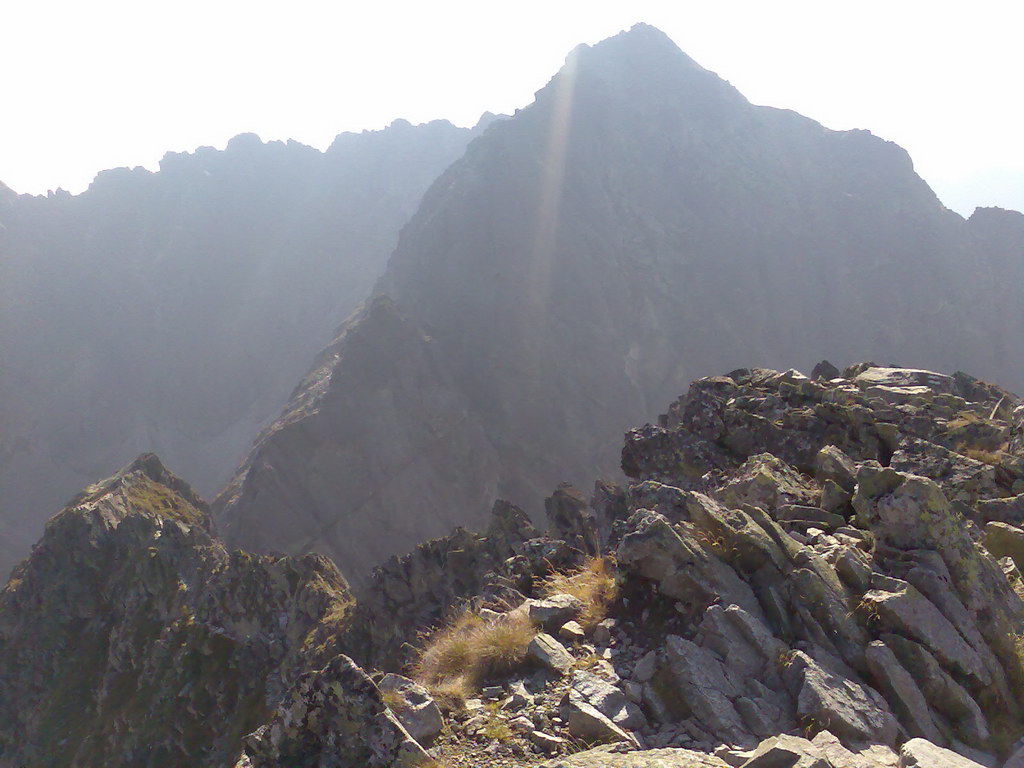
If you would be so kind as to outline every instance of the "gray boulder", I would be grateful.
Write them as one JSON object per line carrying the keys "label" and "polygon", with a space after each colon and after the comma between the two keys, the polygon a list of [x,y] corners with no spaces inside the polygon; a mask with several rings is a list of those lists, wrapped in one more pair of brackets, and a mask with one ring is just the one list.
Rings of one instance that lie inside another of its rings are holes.
{"label": "gray boulder", "polygon": [[871,642],[865,654],[868,669],[875,684],[899,717],[902,725],[912,736],[922,736],[932,741],[942,741],[942,737],[929,709],[926,699],[910,673],[902,667],[893,652],[880,640]]}
{"label": "gray boulder", "polygon": [[527,657],[542,667],[552,670],[564,675],[571,671],[574,664],[574,658],[556,639],[545,633],[539,633],[533,638],[527,649]]}
{"label": "gray boulder", "polygon": [[579,697],[571,698],[567,710],[567,727],[570,734],[578,739],[590,744],[614,743],[625,742],[639,748],[639,744],[634,736],[620,727],[596,708]]}
{"label": "gray boulder", "polygon": [[559,594],[543,599],[534,599],[526,601],[525,606],[527,614],[532,622],[543,627],[547,632],[556,631],[567,622],[576,618],[580,613],[583,607],[581,601],[572,595],[564,594]]}
{"label": "gray boulder", "polygon": [[412,737],[422,744],[428,744],[441,733],[443,725],[443,719],[439,708],[426,689],[414,681],[400,675],[389,673],[381,681],[378,686],[386,703]]}
{"label": "gray boulder", "polygon": [[542,764],[541,768],[731,768],[726,762],[714,755],[688,749],[676,748],[656,749],[621,753],[617,747],[602,747],[554,759]]}
{"label": "gray boulder", "polygon": [[898,764],[899,768],[984,768],[986,767],[951,750],[940,747],[922,738],[915,738],[906,742],[901,748]]}
{"label": "gray boulder", "polygon": [[803,652],[795,651],[786,674],[798,681],[797,704],[797,716],[803,723],[831,731],[846,743],[872,742],[890,745],[895,743],[898,728],[896,720],[882,697],[873,690],[819,663]]}
{"label": "gray boulder", "polygon": [[625,693],[619,688],[591,673],[583,670],[578,670],[573,673],[567,698],[567,703],[570,710],[577,703],[582,701],[592,706],[620,727],[631,731],[640,729],[646,726],[646,719],[639,707],[628,699]]}
{"label": "gray boulder", "polygon": [[244,752],[235,768],[276,768],[283,765],[322,765],[334,768],[413,768],[429,763],[429,756],[385,706],[378,689],[364,672],[346,656],[338,655],[322,670],[304,675],[280,704],[269,722],[245,738]]}

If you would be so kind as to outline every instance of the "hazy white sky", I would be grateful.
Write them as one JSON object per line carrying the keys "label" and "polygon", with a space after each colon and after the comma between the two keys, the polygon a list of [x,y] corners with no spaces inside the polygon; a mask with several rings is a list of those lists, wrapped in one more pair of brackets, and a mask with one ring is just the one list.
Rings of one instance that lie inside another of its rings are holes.
{"label": "hazy white sky", "polygon": [[380,128],[399,116],[416,123],[442,117],[471,126],[482,111],[509,112],[530,102],[578,42],[593,43],[641,20],[662,28],[688,54],[732,83],[755,103],[791,108],[836,129],[866,128],[909,149],[917,168],[949,206],[968,213],[977,204],[1024,208],[1024,43],[1024,5],[1014,0],[933,1],[737,0],[604,2],[600,0],[386,2],[218,0],[0,0],[0,105],[0,179],[19,192],[43,193],[58,187],[81,192],[99,169],[140,164],[153,169],[164,152],[223,145],[234,134],[253,130],[265,140],[292,138],[324,149],[339,131]]}

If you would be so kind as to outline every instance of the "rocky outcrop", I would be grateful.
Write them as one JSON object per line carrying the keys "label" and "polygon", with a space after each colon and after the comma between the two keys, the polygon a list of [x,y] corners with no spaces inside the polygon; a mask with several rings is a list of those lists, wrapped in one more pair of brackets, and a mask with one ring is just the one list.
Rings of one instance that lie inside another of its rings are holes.
{"label": "rocky outcrop", "polygon": [[560,538],[544,535],[533,526],[523,511],[500,499],[493,504],[489,524],[484,534],[474,534],[460,527],[446,537],[425,542],[406,555],[390,558],[374,570],[369,580],[358,586],[358,600],[346,624],[342,645],[359,662],[374,668],[397,669],[411,662],[417,648],[412,639],[443,623],[454,611],[469,606],[502,610],[520,603],[531,594],[537,581],[554,570],[567,570],[580,563],[583,556]]}
{"label": "rocky outcrop", "polygon": [[[293,766],[538,765],[589,768],[689,766],[756,768],[895,768],[901,765],[996,765],[1017,750],[1024,727],[1023,589],[1013,562],[987,552],[983,508],[1019,496],[1019,398],[967,376],[860,365],[813,382],[795,371],[744,370],[696,382],[658,423],[631,431],[622,452],[629,488],[599,482],[591,499],[564,485],[546,501],[551,530],[544,535],[511,503],[496,502],[486,534],[457,531],[386,562],[351,596],[337,571],[323,558],[256,557],[223,549],[201,500],[150,455],[83,493],[59,515],[0,597],[0,675],[11,693],[0,700],[0,765],[235,765],[239,768]],[[446,650],[463,662],[444,661],[445,676],[426,676],[419,651],[436,637],[457,643]],[[454,620],[471,629],[463,635],[429,631]],[[473,653],[499,653],[502,663],[477,663]],[[606,579],[599,601],[590,579]],[[694,456],[713,457],[698,474]]]}
{"label": "rocky outcrop", "polygon": [[[827,353],[837,360],[874,358],[945,370],[960,367],[1017,386],[1024,319],[1012,298],[1023,259],[1014,223],[981,213],[971,225],[940,205],[903,150],[864,131],[834,132],[794,113],[751,105],[736,89],[690,59],[660,32],[642,24],[592,47],[582,46],[529,106],[490,127],[434,184],[406,228],[375,293],[393,298],[411,329],[429,339],[430,358],[390,343],[371,312],[360,322],[377,362],[364,377],[341,357],[329,367],[346,380],[345,394],[262,439],[222,503],[232,539],[253,548],[327,552],[356,581],[370,572],[364,554],[398,554],[458,523],[482,527],[489,496],[508,498],[540,521],[542,499],[563,480],[588,489],[596,477],[617,477],[619,438],[628,428],[651,418],[693,378],[747,365],[799,366]],[[698,477],[736,451],[758,443],[788,464],[805,468],[802,446],[771,443],[779,428],[739,406],[724,425],[731,444],[692,443],[678,461]],[[898,410],[917,386],[932,392],[939,411],[955,402],[956,380],[878,371],[846,387]],[[954,431],[925,457],[912,442],[890,446],[880,434],[862,444],[874,459],[900,449],[910,464],[941,473],[960,433]],[[987,487],[994,470],[981,462],[958,464],[960,495],[969,502]],[[387,524],[366,538],[337,540],[329,532],[354,527],[385,509]],[[424,397],[402,390],[401,381],[421,381]],[[352,463],[382,468],[377,474],[351,470]],[[438,392],[455,406],[438,410]],[[334,444],[343,425],[359,425]],[[990,302],[997,283],[1004,301]],[[294,523],[300,536],[280,535]],[[296,413],[301,390],[286,413]],[[318,436],[300,442],[296,431]]]}
{"label": "rocky outcrop", "polygon": [[260,430],[274,418],[315,356],[368,293],[429,184],[462,153],[473,132],[439,121],[417,127],[400,120],[382,131],[340,135],[325,153],[294,142],[262,142],[252,134],[235,137],[222,152],[206,147],[189,154],[167,154],[157,172],[122,169],[101,173],[86,193],[45,198],[5,194],[0,207],[0,513],[0,577],[4,578],[40,535],[45,519],[83,485],[108,474],[143,451],[155,451],[210,498],[225,484]]}
{"label": "rocky outcrop", "polygon": [[644,670],[644,698],[668,721],[684,718],[721,743],[750,748],[760,738],[799,727],[809,732],[829,731],[850,748],[865,741],[892,745],[911,735],[941,746],[1002,752],[1022,730],[1024,661],[1015,642],[1024,621],[1024,603],[984,544],[979,526],[985,504],[1013,497],[1019,488],[1018,449],[1011,447],[1020,400],[968,376],[856,365],[827,381],[809,379],[793,371],[740,370],[726,377],[698,380],[659,422],[628,434],[622,464],[634,482],[629,493],[633,516],[617,527],[619,566],[676,603],[675,634],[653,648],[656,671]]}
{"label": "rocky outcrop", "polygon": [[[319,364],[297,390],[286,412],[259,439],[235,481],[218,498],[214,508],[230,542],[248,548],[263,549],[272,541],[276,551],[303,552],[315,549],[332,557],[344,571],[362,578],[388,557],[478,517],[498,493],[493,479],[498,456],[465,399],[437,357],[436,344],[384,297],[377,298],[347,322],[336,342],[321,355]],[[379,451],[368,446],[379,438]]]}
{"label": "rocky outcrop", "polygon": [[51,521],[29,558],[18,567],[0,595],[0,766],[163,766],[170,765],[221,766],[234,764],[245,735],[267,720],[276,702],[302,672],[321,664],[336,652],[332,639],[351,602],[345,582],[331,563],[322,557],[278,558],[227,551],[215,536],[206,505],[152,455],[144,455],[106,482],[88,487]]}
{"label": "rocky outcrop", "polygon": [[323,670],[308,673],[299,680],[268,722],[247,737],[245,751],[234,768],[276,768],[311,765],[338,768],[418,768],[432,762],[426,752],[408,733],[385,705],[377,688],[367,675],[347,657],[339,654]]}

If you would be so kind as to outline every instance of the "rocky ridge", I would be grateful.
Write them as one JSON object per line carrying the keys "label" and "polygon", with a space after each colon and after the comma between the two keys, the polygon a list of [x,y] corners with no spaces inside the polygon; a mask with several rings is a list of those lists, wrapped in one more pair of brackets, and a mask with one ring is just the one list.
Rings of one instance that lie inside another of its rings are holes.
{"label": "rocky ridge", "polygon": [[317,555],[283,559],[228,551],[214,535],[208,509],[186,484],[169,473],[153,455],[144,455],[106,482],[88,487],[47,524],[46,533],[0,594],[0,766],[167,765],[223,766],[234,760],[241,738],[266,720],[274,705],[302,672],[320,666],[335,653],[326,630],[341,622],[351,602],[346,583],[332,563]]}
{"label": "rocky ridge", "polygon": [[[848,361],[878,357],[942,370],[960,366],[1007,386],[1019,386],[1024,319],[1015,292],[1024,263],[1024,218],[1014,212],[983,209],[966,221],[942,206],[899,146],[863,131],[832,131],[796,113],[752,105],[729,83],[703,68],[652,27],[640,25],[598,44],[578,48],[531,104],[487,129],[434,183],[399,238],[371,309],[332,343],[316,365],[317,397],[303,384],[276,424],[264,432],[214,507],[230,543],[252,549],[325,552],[356,582],[368,577],[373,564],[460,525],[480,529],[493,497],[507,498],[537,518],[543,498],[560,481],[587,488],[597,477],[617,478],[619,438],[631,426],[650,420],[694,378],[746,365],[805,366],[826,353]],[[393,345],[396,321],[398,314],[406,341]]]}
{"label": "rocky ridge", "polygon": [[[581,768],[724,768],[1015,767],[1024,756],[1024,587],[1012,543],[1024,542],[1024,404],[1017,396],[969,376],[864,364],[841,371],[822,363],[811,376],[753,368],[695,381],[657,423],[630,431],[621,454],[629,486],[599,483],[590,499],[567,485],[546,500],[547,532],[539,531],[521,509],[497,502],[485,533],[456,532],[386,562],[351,596],[337,571],[321,558],[257,558],[223,549],[198,498],[149,456],[83,494],[49,524],[46,535],[0,597],[0,677],[15,694],[0,700],[7,724],[0,732],[0,765],[61,765],[93,760],[110,765],[149,765],[187,755],[192,764],[252,766],[441,766]],[[520,658],[454,699],[422,676],[422,659],[442,627],[468,614],[476,627],[529,626]],[[594,617],[570,584],[598,559],[609,567],[615,593]],[[89,702],[77,719],[66,718],[70,700]],[[141,718],[171,708],[198,717]],[[54,727],[72,735],[55,750]],[[243,715],[231,706],[244,700],[254,707]]]}
{"label": "rocky ridge", "polygon": [[38,197],[0,193],[0,506],[0,571],[5,576],[42,532],[42,523],[83,485],[108,474],[144,451],[154,451],[209,499],[223,486],[259,431],[274,418],[313,359],[370,290],[429,183],[462,153],[475,132],[440,121],[418,126],[399,120],[384,130],[340,135],[325,153],[296,142],[263,141],[250,133],[233,138],[222,151],[208,147],[164,156],[158,171],[118,169],[101,173],[84,194]]}
{"label": "rocky ridge", "polygon": [[[894,750],[916,738],[996,766],[1022,734],[1024,591],[1019,568],[1001,544],[986,552],[995,530],[1024,542],[1020,454],[1024,409],[1016,396],[970,377],[864,364],[840,372],[822,364],[813,379],[792,371],[747,370],[695,382],[659,421],[628,434],[622,464],[633,482],[626,492],[600,485],[593,504],[563,507],[549,538],[522,539],[530,534],[504,504],[496,508],[491,536],[458,535],[423,547],[377,571],[371,598],[389,614],[430,620],[460,597],[497,622],[518,604],[511,585],[530,606],[531,586],[545,566],[528,555],[588,530],[615,555],[623,595],[605,623],[587,635],[553,625],[568,659],[484,690],[496,706],[480,702],[452,719],[441,750],[456,765],[519,765],[528,755],[593,740],[630,741],[669,752],[631,752],[622,765],[688,765],[688,750],[719,754],[732,765],[776,765],[758,752],[767,740],[788,733],[802,760],[823,760],[835,766],[910,764]],[[459,594],[439,552],[476,560],[489,575]],[[492,551],[498,530],[511,530],[515,554],[496,566]],[[550,765],[618,765],[617,758],[586,753]],[[632,733],[612,720],[626,703],[642,714]],[[587,550],[574,548],[556,568],[578,563]],[[576,710],[572,690],[591,696]],[[564,489],[549,500],[549,511],[568,495]],[[549,646],[544,658],[564,658]]]}

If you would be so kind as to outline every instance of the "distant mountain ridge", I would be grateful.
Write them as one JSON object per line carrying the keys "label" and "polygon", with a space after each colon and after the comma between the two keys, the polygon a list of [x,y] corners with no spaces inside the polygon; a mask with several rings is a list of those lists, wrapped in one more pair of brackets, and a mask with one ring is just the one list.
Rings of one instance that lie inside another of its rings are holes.
{"label": "distant mountain ridge", "polygon": [[[647,420],[691,378],[742,365],[805,366],[827,354],[840,360],[871,359],[946,370],[965,368],[1009,387],[1021,388],[1023,216],[994,208],[980,211],[968,221],[945,209],[914,169],[906,151],[865,131],[835,132],[793,112],[751,105],[736,89],[686,56],[660,30],[640,25],[592,47],[580,46],[532,104],[484,133],[432,186],[403,233],[371,307],[333,343],[318,367],[316,397],[301,386],[283,421],[265,431],[215,508],[230,542],[253,549],[315,550],[332,556],[346,575],[358,580],[373,562],[445,531],[455,521],[478,526],[494,492],[536,513],[546,490],[565,479],[581,486],[618,473],[617,441],[630,425]],[[389,353],[396,324],[419,351]],[[338,538],[327,532],[359,528],[365,535]],[[358,350],[372,350],[372,367],[349,363],[364,359]],[[470,456],[474,471],[452,463],[454,456]]]}
{"label": "distant mountain ridge", "polygon": [[237,135],[222,152],[208,147],[163,158],[158,171],[119,169],[100,173],[85,194],[32,197],[0,189],[0,571],[5,573],[39,535],[42,521],[90,478],[106,475],[142,451],[157,451],[204,494],[212,495],[226,480],[261,427],[272,420],[315,355],[369,291],[425,189],[463,151],[474,132],[440,121],[418,126],[399,120],[384,130],[340,135],[325,153],[295,142],[262,142],[254,134]]}

